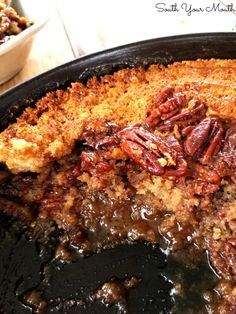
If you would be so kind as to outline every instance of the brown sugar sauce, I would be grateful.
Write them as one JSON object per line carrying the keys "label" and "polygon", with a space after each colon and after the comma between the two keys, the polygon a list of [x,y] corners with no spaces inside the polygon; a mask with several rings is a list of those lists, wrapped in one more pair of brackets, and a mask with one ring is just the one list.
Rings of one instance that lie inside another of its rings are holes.
{"label": "brown sugar sauce", "polygon": [[[13,175],[2,169],[1,201],[7,214],[12,213],[31,225],[31,238],[39,237],[39,252],[42,257],[45,253],[46,258],[38,270],[39,276],[36,287],[26,288],[24,280],[17,283],[16,294],[21,303],[39,313],[44,313],[48,308],[51,314],[76,308],[82,310],[109,306],[108,309],[118,309],[122,313],[139,313],[137,308],[133,309],[132,301],[137,290],[138,295],[143,295],[143,301],[139,304],[139,308],[150,308],[150,311],[161,310],[162,307],[177,313],[184,313],[188,310],[201,313],[206,312],[207,307],[214,308],[216,304],[222,303],[219,294],[212,290],[219,279],[209,265],[207,256],[201,248],[204,242],[204,236],[199,234],[193,220],[172,220],[173,214],[167,207],[161,208],[160,204],[165,200],[165,195],[160,199],[152,193],[137,194],[135,189],[130,184],[140,180],[139,175],[144,182],[146,175],[136,170],[130,174],[130,182],[124,176],[126,196],[122,198],[116,196],[112,186],[107,195],[103,188],[96,191],[87,188],[87,184],[78,179],[81,175],[78,158],[82,152],[79,144],[73,154],[59,163],[55,163],[42,175],[26,174]],[[113,251],[118,260],[113,261],[115,266],[109,267],[104,276],[98,276],[100,264],[104,263],[102,255]],[[151,287],[161,285],[157,293],[164,300],[158,305],[156,300],[157,296],[153,289],[151,295],[146,296],[145,292],[150,283]],[[81,278],[80,270],[82,266],[84,274],[82,281],[87,288],[81,288],[81,282],[77,283],[71,278]],[[90,261],[97,264],[95,272],[90,279]],[[68,295],[66,293],[67,285],[75,286],[75,291]],[[61,291],[57,293],[57,287],[63,284],[65,279],[66,285]],[[232,282],[226,280],[227,287],[231,287],[231,295],[234,287]],[[52,236],[56,224],[59,228],[56,238]],[[153,268],[157,267],[156,279],[152,278]],[[128,285],[131,278],[135,278],[136,284]],[[44,252],[48,246],[52,248],[48,254]],[[169,192],[176,187],[171,184],[169,188]],[[161,243],[162,251],[155,244]],[[123,264],[120,271],[116,271],[120,264]],[[81,291],[77,296],[76,289]],[[194,217],[192,211],[189,217]],[[162,290],[162,284],[167,289]],[[98,262],[94,260],[98,255]],[[137,240],[139,244],[133,245]],[[156,259],[159,261],[155,267]],[[91,284],[86,284],[87,279]],[[102,176],[98,177],[103,180]]]}
{"label": "brown sugar sauce", "polygon": [[0,308],[2,312],[11,311],[21,313],[56,313],[60,312],[67,313],[122,313],[141,313],[145,311],[152,313],[164,311],[168,313],[186,313],[186,311],[197,313],[206,313],[204,297],[209,296],[210,291],[219,278],[209,268],[206,255],[197,249],[181,250],[177,255],[167,254],[157,246],[138,242],[131,244],[123,244],[104,250],[100,253],[85,256],[81,256],[76,249],[66,247],[58,241],[59,232],[51,231],[50,237],[36,238],[29,238],[26,233],[22,233],[22,225],[12,224],[7,219],[1,221],[1,246],[5,247],[2,253],[0,267],[1,271],[0,280],[1,284],[0,293]]}

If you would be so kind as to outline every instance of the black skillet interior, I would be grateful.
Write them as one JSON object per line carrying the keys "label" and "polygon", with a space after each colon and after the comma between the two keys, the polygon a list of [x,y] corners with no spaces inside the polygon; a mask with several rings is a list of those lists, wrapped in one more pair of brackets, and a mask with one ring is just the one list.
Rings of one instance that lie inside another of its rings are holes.
{"label": "black skillet interior", "polygon": [[[49,304],[46,313],[118,313],[122,309],[116,306],[107,307],[103,304],[98,302],[91,302],[90,297],[94,290],[103,283],[113,278],[120,280],[134,276],[141,278],[141,283],[134,289],[130,291],[127,303],[128,313],[184,313],[191,308],[193,313],[204,313],[201,291],[211,288],[215,280],[215,276],[208,266],[206,256],[201,257],[196,268],[190,269],[164,253],[158,246],[154,247],[141,243],[137,243],[131,246],[124,245],[86,258],[79,258],[76,262],[65,264],[52,261],[53,249],[57,239],[57,235],[52,236],[46,248],[42,248],[35,239],[29,239],[25,233],[24,228],[13,223],[7,217],[1,217],[0,224],[0,313],[29,313],[37,311],[33,307],[24,305],[22,297],[28,290],[35,289],[40,291]],[[202,58],[236,58],[236,33],[212,33],[210,34],[196,34],[170,37],[135,43],[86,56],[56,68],[18,86],[0,96],[0,128],[3,129],[16,118],[25,107],[32,105],[47,92],[60,88],[66,88],[72,81],[80,81],[85,82],[90,76],[111,73],[120,68],[138,65],[146,66],[151,63],[169,64],[175,61]],[[176,280],[182,282],[185,288],[185,298],[178,297],[173,294],[173,286]]]}

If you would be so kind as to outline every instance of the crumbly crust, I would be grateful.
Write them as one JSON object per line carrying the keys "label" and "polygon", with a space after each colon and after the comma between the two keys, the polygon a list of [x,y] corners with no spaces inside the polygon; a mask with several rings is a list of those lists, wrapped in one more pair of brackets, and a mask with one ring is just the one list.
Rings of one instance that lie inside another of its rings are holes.
{"label": "crumbly crust", "polygon": [[106,75],[99,79],[93,77],[84,85],[80,83],[73,83],[71,87],[64,91],[59,90],[48,94],[36,103],[36,108],[28,108],[15,124],[10,125],[5,131],[0,134],[0,162],[4,162],[10,170],[16,173],[23,171],[39,172],[53,160],[70,154],[76,141],[80,138],[85,125],[97,118],[116,123],[123,126],[140,124],[145,118],[151,106],[154,95],[158,94],[164,86],[169,85],[173,87],[176,92],[186,92],[188,99],[194,97],[205,102],[208,108],[208,113],[217,115],[225,119],[236,119],[236,86],[235,82],[236,72],[236,60],[212,60],[183,61],[175,63],[167,67],[155,65],[150,66],[146,72],[143,68],[123,69],[112,75]]}

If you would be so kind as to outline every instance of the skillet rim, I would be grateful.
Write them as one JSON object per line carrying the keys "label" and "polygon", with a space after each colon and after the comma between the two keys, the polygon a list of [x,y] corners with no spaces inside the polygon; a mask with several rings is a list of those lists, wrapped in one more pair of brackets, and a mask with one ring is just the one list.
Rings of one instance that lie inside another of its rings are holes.
{"label": "skillet rim", "polygon": [[[201,33],[187,34],[163,37],[150,39],[131,43],[96,52],[91,54],[84,55],[55,67],[27,80],[12,87],[0,95],[0,111],[1,109],[1,102],[6,102],[11,99],[19,93],[31,87],[34,83],[38,83],[39,80],[43,80],[41,85],[37,87],[37,91],[34,90],[34,94],[38,94],[38,90],[42,91],[43,85],[46,93],[60,87],[61,85],[65,84],[65,81],[55,82],[49,82],[49,79],[56,78],[57,75],[61,75],[65,72],[71,70],[75,71],[77,67],[81,66],[84,63],[91,63],[92,65],[96,62],[105,60],[110,57],[112,62],[116,61],[127,66],[127,62],[131,60],[132,57],[125,57],[123,62],[119,55],[116,57],[117,53],[122,55],[122,53],[126,52],[132,53],[137,52],[133,57],[135,59],[139,54],[144,52],[145,49],[153,49],[153,46],[163,46],[167,48],[169,44],[174,44],[175,47],[183,45],[198,43],[202,43],[201,50],[208,55],[218,55],[218,50],[213,51],[207,46],[212,45],[214,41],[217,41],[219,45],[230,40],[236,41],[236,32],[216,32],[214,33]],[[181,61],[180,58],[175,59],[171,57],[167,50],[166,55],[166,59],[163,65],[177,61]],[[232,49],[235,55],[229,58],[236,58],[236,48]],[[67,77],[67,81],[74,82],[73,77]],[[222,57],[218,56],[220,59],[224,58],[225,53],[221,49]],[[183,53],[181,60],[186,60]],[[29,94],[31,99],[32,90],[30,89]],[[198,53],[197,47],[194,47],[197,55]],[[197,58],[193,55],[191,61]],[[156,56],[158,56],[159,51],[157,51]],[[100,63],[97,65],[103,65],[104,63]],[[231,41],[231,47],[234,46]],[[201,59],[201,56],[197,57]]]}

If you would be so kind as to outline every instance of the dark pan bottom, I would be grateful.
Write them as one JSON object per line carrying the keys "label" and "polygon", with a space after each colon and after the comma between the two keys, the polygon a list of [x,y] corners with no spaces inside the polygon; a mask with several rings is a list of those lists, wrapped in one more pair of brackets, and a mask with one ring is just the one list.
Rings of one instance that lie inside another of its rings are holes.
{"label": "dark pan bottom", "polygon": [[[54,259],[55,248],[57,241],[57,232],[47,241],[46,245],[42,245],[41,240],[29,239],[22,226],[10,223],[6,219],[1,221],[0,236],[0,246],[1,250],[0,263],[0,313],[116,313],[187,313],[205,313],[204,302],[202,295],[204,291],[212,288],[216,280],[215,275],[209,267],[207,261],[206,254],[199,255],[194,257],[195,268],[191,266],[191,258],[187,251],[178,253],[182,260],[181,262],[177,256],[166,255],[159,247],[141,243],[136,243],[132,245],[121,245],[87,257],[78,256],[73,262],[64,262]],[[137,286],[127,291],[126,298],[120,302],[109,306],[98,300],[93,299],[94,292],[105,282],[118,282],[133,277],[140,280]],[[25,297],[33,292],[35,296],[33,300]],[[181,294],[176,294],[176,287],[181,287]]]}

